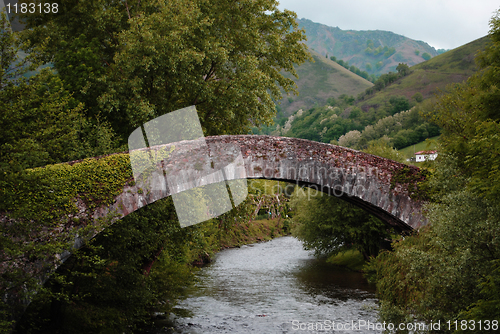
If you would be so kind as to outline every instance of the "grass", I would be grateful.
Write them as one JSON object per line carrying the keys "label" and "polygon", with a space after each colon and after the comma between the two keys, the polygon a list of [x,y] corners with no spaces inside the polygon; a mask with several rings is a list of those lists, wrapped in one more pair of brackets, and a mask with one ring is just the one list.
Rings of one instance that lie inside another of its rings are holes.
{"label": "grass", "polygon": [[377,106],[382,105],[388,101],[391,96],[398,96],[402,95],[410,99],[415,93],[419,92],[423,95],[424,99],[432,98],[441,91],[445,91],[447,85],[464,81],[478,70],[473,59],[480,50],[484,50],[485,46],[488,41],[488,37],[484,37],[467,44],[439,55],[425,62],[415,65],[411,67],[412,73],[398,80],[371,96],[367,96],[358,106],[365,107],[362,109],[367,110],[371,106]]}
{"label": "grass", "polygon": [[346,94],[350,96],[355,96],[364,91],[373,85],[372,83],[346,69],[335,62],[320,55],[314,51],[309,50],[315,62],[307,62],[295,68],[299,77],[298,79],[287,73],[286,72],[285,76],[292,79],[296,82],[299,93],[299,95],[284,96],[280,103],[281,108],[287,116],[300,109],[306,110],[312,108],[316,103],[321,106],[326,104],[327,99],[330,97],[338,98],[341,94]]}
{"label": "grass", "polygon": [[440,136],[435,136],[437,137],[433,137],[426,139],[426,140],[399,150],[399,152],[403,154],[406,158],[415,157],[414,153],[419,151],[426,150],[433,150],[437,148],[437,141],[439,137]]}
{"label": "grass", "polygon": [[489,40],[489,37],[483,37],[444,53],[431,59],[430,60],[416,65],[411,68],[429,70],[439,70],[440,72],[455,73],[461,73],[466,72],[470,75],[476,70],[475,67],[474,58],[479,51],[484,49]]}
{"label": "grass", "polygon": [[354,271],[362,271],[365,261],[362,255],[359,251],[355,250],[348,250],[348,251],[331,256],[327,259],[327,263],[344,267],[346,267]]}
{"label": "grass", "polygon": [[220,244],[221,248],[230,248],[262,241],[267,241],[279,236],[288,235],[287,223],[282,218],[278,223],[278,218],[273,219],[264,219],[254,220],[250,223],[246,222],[240,222],[232,226],[231,229],[225,232],[220,240]]}

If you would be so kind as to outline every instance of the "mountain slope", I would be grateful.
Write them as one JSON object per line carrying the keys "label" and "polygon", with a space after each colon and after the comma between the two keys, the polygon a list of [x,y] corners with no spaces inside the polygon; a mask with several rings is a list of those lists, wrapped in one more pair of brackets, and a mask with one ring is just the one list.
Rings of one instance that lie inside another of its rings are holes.
{"label": "mountain slope", "polygon": [[319,141],[338,143],[339,145],[358,149],[366,148],[371,141],[382,140],[399,149],[412,145],[428,138],[439,135],[440,129],[420,115],[420,111],[429,108],[431,100],[439,90],[445,90],[447,85],[464,81],[478,70],[474,61],[476,54],[485,48],[489,38],[485,37],[472,42],[438,56],[430,60],[412,67],[400,73],[384,74],[364,94],[360,94],[357,101],[350,99],[329,100],[329,105],[316,107],[294,115],[286,127],[286,123],[278,129],[280,135],[295,137]]}
{"label": "mountain slope", "polygon": [[292,113],[300,109],[308,109],[312,107],[316,104],[321,105],[325,105],[328,98],[332,97],[337,98],[341,95],[345,94],[351,96],[355,96],[374,85],[372,83],[353,73],[333,61],[322,56],[315,51],[309,50],[315,62],[307,62],[300,66],[295,67],[300,79],[296,79],[288,74],[284,74],[288,77],[294,79],[298,87],[299,95],[297,96],[292,95],[284,97],[280,102],[279,107],[284,116],[288,116]]}
{"label": "mountain slope", "polygon": [[424,100],[432,97],[440,91],[445,89],[447,85],[464,81],[474,73],[477,69],[474,58],[479,51],[484,49],[488,41],[488,37],[483,37],[455,49],[448,51],[425,62],[416,65],[410,68],[412,72],[408,75],[401,78],[374,94],[365,96],[363,100],[358,102],[357,105],[367,112],[371,107],[376,109],[380,106],[386,104],[392,96],[405,96],[409,101],[417,93],[421,93]]}
{"label": "mountain slope", "polygon": [[433,57],[438,55],[437,51],[426,43],[421,41],[416,41],[406,37],[391,32],[378,30],[372,31],[364,31],[342,30],[337,27],[331,27],[304,19],[297,20],[299,28],[305,28],[307,38],[306,45],[322,55],[334,56],[338,59],[344,60],[357,67],[361,70],[369,73],[378,75],[392,71],[394,72],[399,63],[405,63],[411,66],[423,62],[426,52],[429,56]]}

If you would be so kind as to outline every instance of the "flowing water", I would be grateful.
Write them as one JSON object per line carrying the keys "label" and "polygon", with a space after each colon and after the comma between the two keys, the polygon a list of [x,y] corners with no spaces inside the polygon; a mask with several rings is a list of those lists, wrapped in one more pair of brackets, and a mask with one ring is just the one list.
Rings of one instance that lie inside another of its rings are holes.
{"label": "flowing water", "polygon": [[239,248],[224,250],[218,253],[213,263],[201,269],[199,273],[200,282],[194,292],[177,307],[187,312],[189,316],[173,318],[175,330],[165,330],[161,333],[199,334],[204,333],[315,333],[329,332],[344,333],[382,333],[373,326],[377,321],[377,301],[374,294],[374,288],[366,283],[361,274],[328,265],[317,259],[309,252],[302,249],[302,244],[294,237],[282,237],[268,242],[249,245]]}

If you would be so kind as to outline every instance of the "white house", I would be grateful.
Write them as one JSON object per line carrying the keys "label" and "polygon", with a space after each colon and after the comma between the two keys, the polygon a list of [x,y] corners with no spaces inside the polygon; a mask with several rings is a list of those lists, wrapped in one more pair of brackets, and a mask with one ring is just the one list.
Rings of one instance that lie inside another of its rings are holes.
{"label": "white house", "polygon": [[437,151],[431,150],[427,151],[420,151],[415,153],[416,161],[417,162],[422,162],[428,160],[435,160],[438,154]]}

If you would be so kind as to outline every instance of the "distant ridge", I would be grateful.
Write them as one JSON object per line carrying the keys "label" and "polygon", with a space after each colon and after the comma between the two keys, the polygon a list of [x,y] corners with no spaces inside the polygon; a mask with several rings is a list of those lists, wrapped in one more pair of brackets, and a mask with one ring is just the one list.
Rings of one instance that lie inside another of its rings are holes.
{"label": "distant ridge", "polygon": [[374,30],[366,31],[344,30],[337,27],[332,27],[318,23],[303,18],[297,20],[299,27],[305,29],[307,38],[306,45],[322,55],[334,56],[355,66],[362,71],[366,71],[370,74],[380,75],[390,71],[395,72],[396,68],[399,63],[405,63],[409,66],[413,66],[426,60],[426,53],[431,57],[437,56],[438,52],[433,47],[422,41],[417,41],[388,31]]}

